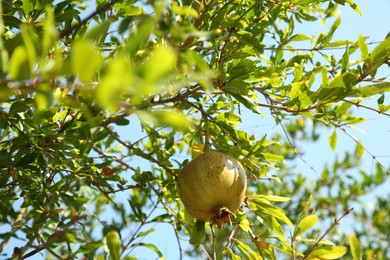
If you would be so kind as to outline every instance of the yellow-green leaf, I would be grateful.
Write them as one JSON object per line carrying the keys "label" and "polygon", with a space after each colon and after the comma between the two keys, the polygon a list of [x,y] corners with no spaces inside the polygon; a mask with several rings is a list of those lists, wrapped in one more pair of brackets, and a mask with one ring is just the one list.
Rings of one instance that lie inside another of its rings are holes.
{"label": "yellow-green leaf", "polygon": [[295,230],[294,235],[294,236],[298,236],[306,232],[307,231],[318,221],[318,217],[315,215],[308,215],[299,222]]}
{"label": "yellow-green leaf", "polygon": [[352,234],[349,237],[349,241],[351,253],[353,258],[353,260],[362,260],[362,252],[360,246],[359,240],[357,239],[356,235]]}
{"label": "yellow-green leaf", "polygon": [[58,32],[55,25],[55,20],[53,7],[47,5],[46,10],[46,17],[43,21],[44,30],[43,34],[42,45],[42,57],[46,57],[50,49],[54,46],[58,36]]}
{"label": "yellow-green leaf", "polygon": [[362,13],[360,9],[354,1],[350,0],[346,0],[346,1],[354,11],[360,15],[362,15]]}
{"label": "yellow-green leaf", "polygon": [[328,140],[331,148],[333,152],[335,150],[337,143],[337,132],[335,129],[330,136]]}
{"label": "yellow-green leaf", "polygon": [[119,56],[109,62],[107,71],[105,75],[103,75],[98,86],[96,90],[96,97],[98,104],[104,108],[108,108],[112,111],[116,111],[120,105],[118,102],[122,93],[126,91],[130,94],[133,94],[134,89],[131,87],[135,79],[134,70],[124,56]]}
{"label": "yellow-green leaf", "polygon": [[27,52],[25,47],[23,46],[18,46],[14,51],[10,59],[9,63],[9,67],[8,69],[10,78],[13,80],[20,80],[27,79],[30,77],[31,73]]}
{"label": "yellow-green leaf", "polygon": [[192,158],[193,159],[205,152],[204,151],[205,145],[203,144],[194,144],[191,146],[191,150]]}
{"label": "yellow-green leaf", "polygon": [[175,129],[182,129],[189,126],[190,125],[190,121],[189,120],[185,115],[178,111],[163,109],[165,110],[152,110],[148,111],[144,110],[140,110],[136,111],[136,113],[138,117],[141,121],[142,122],[146,124],[151,124],[157,126],[169,126]]}
{"label": "yellow-green leaf", "polygon": [[254,251],[246,244],[243,243],[238,240],[234,240],[236,246],[242,255],[246,260],[252,260],[261,259],[259,255]]}
{"label": "yellow-green leaf", "polygon": [[155,83],[161,80],[171,72],[175,67],[177,61],[177,57],[176,53],[172,48],[164,47],[160,46],[153,50],[150,56],[150,60],[144,65],[143,69],[144,75],[143,74],[144,79],[148,84]]}
{"label": "yellow-green leaf", "polygon": [[239,226],[244,232],[248,232],[249,228],[249,221],[246,219],[244,219],[240,221]]}
{"label": "yellow-green leaf", "polygon": [[308,260],[313,259],[323,260],[324,259],[337,259],[341,257],[346,254],[347,250],[348,251],[346,247],[342,246],[322,246],[313,250],[306,259]]}
{"label": "yellow-green leaf", "polygon": [[110,256],[111,259],[114,260],[120,260],[120,241],[118,232],[114,230],[112,230],[108,232],[105,238],[106,243]]}
{"label": "yellow-green leaf", "polygon": [[264,195],[266,196],[261,196],[259,197],[264,197],[266,199],[270,201],[281,202],[283,202],[291,200],[291,198],[279,196],[273,195]]}
{"label": "yellow-green leaf", "polygon": [[362,60],[365,61],[369,58],[369,53],[368,48],[365,42],[365,40],[363,36],[359,34],[358,38],[358,42],[361,53]]}
{"label": "yellow-green leaf", "polygon": [[80,81],[84,82],[88,82],[92,80],[95,75],[102,65],[103,63],[103,59],[98,49],[88,40],[80,39],[75,42],[72,46],[71,51],[71,61],[72,69],[73,73],[79,77]]}

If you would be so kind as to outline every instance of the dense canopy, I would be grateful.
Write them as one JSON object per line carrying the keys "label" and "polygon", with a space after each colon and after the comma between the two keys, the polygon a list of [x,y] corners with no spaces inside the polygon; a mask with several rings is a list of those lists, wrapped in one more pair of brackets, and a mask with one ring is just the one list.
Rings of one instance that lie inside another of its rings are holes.
{"label": "dense canopy", "polygon": [[[22,259],[44,255],[51,259],[132,259],[147,255],[162,258],[168,253],[163,243],[168,241],[172,259],[330,259],[389,259],[390,200],[372,193],[389,179],[389,165],[353,135],[353,128],[365,121],[360,111],[388,120],[390,107],[387,99],[390,86],[388,69],[390,54],[390,37],[374,43],[362,34],[353,39],[332,39],[342,20],[338,10],[342,5],[360,14],[362,10],[351,0],[220,0],[92,1],[14,0],[0,2],[0,257]],[[206,150],[215,150],[236,158],[246,170],[248,185],[245,202],[235,214],[232,226],[224,225],[221,230],[193,218],[188,214],[178,196],[176,181],[179,172],[192,156]],[[331,150],[335,150],[341,134],[351,140],[351,145],[332,158],[327,158],[318,150],[316,157],[322,168],[314,167],[307,159],[306,144],[317,145],[325,134]],[[301,32],[308,23],[327,24],[327,31],[315,36]],[[372,206],[366,207],[366,196],[371,196]],[[368,160],[372,167],[362,166]]]}

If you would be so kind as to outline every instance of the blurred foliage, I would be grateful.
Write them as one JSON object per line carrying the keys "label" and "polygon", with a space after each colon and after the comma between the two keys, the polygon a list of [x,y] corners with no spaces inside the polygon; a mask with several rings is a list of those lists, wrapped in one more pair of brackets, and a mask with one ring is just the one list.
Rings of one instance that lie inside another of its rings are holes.
{"label": "blurred foliage", "polygon": [[[332,39],[341,22],[337,11],[340,5],[348,6],[360,13],[359,7],[351,0],[302,0],[147,1],[90,1],[14,0],[0,3],[0,224],[0,250],[2,259],[23,259],[38,254],[61,259],[132,259],[137,248],[154,251],[159,258],[163,258],[159,245],[145,242],[148,235],[156,231],[161,223],[172,225],[181,258],[205,256],[230,259],[336,259],[344,256],[349,259],[390,259],[389,198],[375,197],[372,208],[366,208],[365,198],[388,179],[389,171],[363,144],[348,132],[348,127],[365,121],[356,115],[357,108],[389,117],[390,104],[385,102],[385,93],[390,91],[390,81],[376,76],[378,69],[389,65],[390,37],[373,46],[361,35],[354,41]],[[187,214],[177,195],[175,178],[191,153],[191,146],[197,154],[200,146],[225,152],[240,160],[249,174],[248,196],[234,223],[219,230],[198,223]],[[294,144],[316,143],[327,129],[331,130],[329,145],[335,151],[340,133],[349,136],[356,144],[356,148],[328,163],[315,179],[294,167],[297,161],[305,163],[303,147]],[[255,135],[239,128],[244,115],[250,114],[256,124],[265,120],[263,114],[271,115],[284,132]],[[328,31],[315,36],[296,33],[296,28],[317,21],[332,23]],[[369,173],[361,165],[362,155],[369,153],[375,166]],[[338,229],[348,217],[353,222],[350,229]],[[378,101],[376,105],[366,104],[369,99]],[[188,246],[187,240],[201,246]]]}

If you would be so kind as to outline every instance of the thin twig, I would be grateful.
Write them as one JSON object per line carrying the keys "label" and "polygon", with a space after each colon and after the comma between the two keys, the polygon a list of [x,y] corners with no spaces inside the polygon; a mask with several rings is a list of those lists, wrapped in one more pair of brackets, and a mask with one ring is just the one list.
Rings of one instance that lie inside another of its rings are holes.
{"label": "thin twig", "polygon": [[216,236],[214,228],[214,224],[212,223],[210,223],[211,230],[212,236],[212,248],[213,258],[211,259],[215,260],[217,259],[216,244]]}
{"label": "thin twig", "polygon": [[79,29],[83,26],[91,19],[95,16],[111,8],[115,3],[119,2],[119,0],[113,0],[98,8],[93,12],[81,21],[78,23],[74,25],[64,29],[60,34],[60,36],[61,38],[69,36],[71,34]]}
{"label": "thin twig", "polygon": [[380,164],[382,168],[383,166],[383,169],[387,169],[387,167],[379,161],[376,155],[374,154],[364,145],[354,136],[343,127],[334,123],[331,124],[333,125],[342,131],[348,136],[357,144],[361,146],[372,158],[375,161]]}
{"label": "thin twig", "polygon": [[335,218],[331,226],[325,231],[323,235],[319,237],[310,249],[306,252],[304,257],[301,259],[303,260],[307,258],[319,245],[319,244],[332,229],[339,224],[342,219],[350,213],[353,209],[354,208],[349,208],[351,209],[346,210],[340,218]]}
{"label": "thin twig", "polygon": [[[237,235],[239,230],[240,230],[239,225],[235,224],[234,223],[235,227],[232,230],[232,231],[228,239],[227,243],[225,247],[230,249],[232,248],[234,244],[234,240]],[[229,259],[228,254],[226,254],[226,260]]]}
{"label": "thin twig", "polygon": [[[141,155],[142,158],[148,158],[151,162],[155,163],[162,168],[169,174],[175,177],[176,177],[176,175],[172,169],[171,169],[165,164],[156,159],[151,155],[146,153],[140,149],[138,151]],[[134,147],[131,145],[130,145],[119,138],[117,134],[112,131],[109,127],[103,124],[103,128],[117,141],[124,146],[130,150],[132,150]]]}
{"label": "thin twig", "polygon": [[[264,47],[264,50],[279,51],[277,50],[286,51],[296,51],[317,52],[324,50],[338,50],[345,49],[345,46],[336,46],[332,47],[323,47],[305,48],[295,48],[277,47]],[[380,44],[383,41],[372,41],[374,42],[365,43],[368,45]],[[351,45],[352,48],[355,45]]]}
{"label": "thin twig", "polygon": [[[122,249],[122,251],[120,255],[124,254],[124,253],[128,248],[132,242],[133,242],[136,237],[136,236],[141,229],[146,223],[147,221],[157,208],[159,203],[158,201],[153,207],[144,220],[142,220],[140,224],[133,234],[130,238],[128,242]],[[129,254],[131,251],[130,249],[130,251]],[[134,246],[133,248],[135,248]]]}
{"label": "thin twig", "polygon": [[288,142],[293,150],[293,151],[302,161],[303,162],[315,173],[317,174],[317,175],[320,179],[322,181],[324,180],[321,176],[315,169],[313,166],[308,163],[298,151],[298,150],[294,144],[293,143],[288,134],[287,130],[286,130],[284,125],[283,125],[282,121],[278,116],[279,121],[279,125],[280,124]]}
{"label": "thin twig", "polygon": [[249,226],[248,231],[249,235],[251,236],[252,240],[255,244],[256,248],[257,248],[259,253],[263,260],[264,258],[265,260],[265,258],[262,252],[262,249],[259,244],[260,243],[256,243],[256,241],[260,240],[259,239],[253,232],[251,228]]}
{"label": "thin twig", "polygon": [[294,243],[294,237],[292,233],[290,231],[291,243],[292,257],[293,260],[296,260],[295,254]]}
{"label": "thin twig", "polygon": [[379,114],[384,115],[390,117],[390,114],[389,114],[385,112],[381,112],[380,110],[364,105],[363,105],[359,102],[355,102],[347,100],[343,100],[344,102],[352,104],[356,106],[356,107],[360,107],[371,111],[377,112]]}

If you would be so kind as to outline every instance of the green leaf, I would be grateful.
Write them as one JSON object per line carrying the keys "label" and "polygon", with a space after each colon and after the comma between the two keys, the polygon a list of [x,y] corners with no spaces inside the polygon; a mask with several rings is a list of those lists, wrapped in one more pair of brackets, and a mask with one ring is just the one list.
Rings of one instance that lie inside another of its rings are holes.
{"label": "green leaf", "polygon": [[155,252],[162,260],[166,258],[163,257],[163,255],[159,249],[153,244],[139,243],[137,243],[136,246],[140,246],[148,248]]}
{"label": "green leaf", "polygon": [[260,111],[259,107],[254,99],[248,96],[244,95],[240,95],[232,93],[229,94],[232,96],[238,101],[250,110],[255,113],[262,115],[261,111]]}
{"label": "green leaf", "polygon": [[388,82],[385,82],[381,83],[365,86],[357,88],[351,91],[352,92],[348,95],[350,96],[353,97],[364,97],[364,98],[373,96],[378,94],[382,94],[386,92],[390,92],[390,83]]}
{"label": "green leaf", "polygon": [[109,19],[97,25],[91,30],[86,34],[84,38],[90,40],[91,42],[95,42],[100,43],[106,38],[109,28],[112,23],[112,20]]}
{"label": "green leaf", "polygon": [[92,80],[100,68],[103,64],[103,59],[97,48],[88,40],[81,39],[73,43],[71,50],[71,64],[73,73],[79,77],[80,81],[87,83]]}
{"label": "green leaf", "polygon": [[335,102],[340,100],[344,98],[349,95],[351,91],[353,86],[357,83],[357,73],[354,71],[349,71],[351,72],[347,72],[335,77],[331,83],[327,86],[322,86],[319,90],[318,98],[318,102],[321,103]]}
{"label": "green leaf", "polygon": [[126,90],[130,94],[134,93],[135,89],[131,87],[135,80],[134,69],[129,62],[124,56],[120,55],[109,61],[107,71],[102,77],[96,90],[96,98],[98,103],[101,107],[110,109],[111,111],[115,111],[119,108],[118,99]]}
{"label": "green leaf", "polygon": [[228,82],[224,88],[223,89],[223,90],[233,94],[242,95],[246,95],[248,94],[248,90],[247,83],[243,80],[239,79],[235,79],[233,80]]}
{"label": "green leaf", "polygon": [[55,23],[54,11],[52,7],[48,6],[46,8],[46,17],[43,22],[43,27],[44,29],[42,43],[42,57],[46,57],[50,49],[54,47],[58,36],[58,32]]}
{"label": "green leaf", "polygon": [[298,224],[301,220],[302,222],[302,219],[306,217],[308,213],[312,203],[313,199],[313,195],[311,194],[309,198],[306,202],[303,209],[302,210],[300,215],[298,219]]}
{"label": "green leaf", "polygon": [[118,232],[114,230],[110,230],[105,237],[105,241],[108,249],[109,251],[110,258],[113,260],[120,260],[120,249],[121,245],[120,244],[120,240]]}
{"label": "green leaf", "polygon": [[272,216],[283,221],[283,222],[287,224],[291,227],[293,226],[292,222],[289,219],[280,208],[277,208],[271,204],[268,200],[262,198],[256,197],[252,199],[251,202],[255,204],[257,208],[261,211],[266,212]]}
{"label": "green leaf", "polygon": [[203,221],[197,220],[193,227],[192,231],[190,235],[190,244],[197,246],[198,246],[204,242],[205,230],[205,222]]}
{"label": "green leaf", "polygon": [[246,244],[243,243],[236,239],[235,238],[234,242],[236,246],[244,258],[248,260],[252,260],[261,259],[259,255],[254,251]]}
{"label": "green leaf", "polygon": [[298,224],[294,232],[294,237],[299,236],[307,231],[318,221],[318,217],[315,215],[309,215],[305,217],[304,217]]}
{"label": "green leaf", "polygon": [[349,64],[349,54],[350,52],[349,47],[347,44],[346,49],[341,59],[341,72],[343,73],[348,70],[347,69]]}
{"label": "green leaf", "polygon": [[22,6],[21,6],[23,11],[26,16],[27,17],[31,17],[30,15],[32,11],[33,13],[34,7],[34,2],[36,1],[28,0],[22,0]]}
{"label": "green leaf", "polygon": [[306,259],[308,260],[312,259],[316,259],[320,260],[325,259],[337,259],[341,257],[346,254],[347,250],[348,251],[346,247],[342,246],[322,246],[313,250]]}
{"label": "green leaf", "polygon": [[284,161],[284,157],[280,155],[268,153],[262,153],[263,158],[269,162],[282,162]]}
{"label": "green leaf", "polygon": [[246,219],[242,219],[244,220],[240,221],[239,226],[244,232],[248,232],[249,228],[249,221]]}
{"label": "green leaf", "polygon": [[292,198],[278,196],[272,195],[262,195],[259,197],[262,197],[266,199],[266,200],[278,202],[284,202],[292,200],[290,199]]}
{"label": "green leaf", "polygon": [[[147,82],[144,84],[152,84],[162,80],[171,72],[174,70],[176,64],[177,58],[176,52],[172,48],[160,46],[154,49],[150,55],[150,59],[143,67],[143,79]],[[147,90],[142,90],[145,94],[150,92]]]}
{"label": "green leaf", "polygon": [[296,34],[292,36],[287,40],[287,42],[300,41],[304,41],[308,40],[313,41],[313,37],[308,35],[302,34]]}
{"label": "green leaf", "polygon": [[363,155],[365,151],[364,147],[361,143],[357,143],[355,153],[359,158]]}
{"label": "green leaf", "polygon": [[116,125],[123,126],[129,125],[130,121],[129,120],[125,118],[120,118],[122,119],[119,119],[114,122]]}
{"label": "green leaf", "polygon": [[329,137],[328,139],[330,146],[333,152],[335,150],[337,143],[337,133],[336,128]]}
{"label": "green leaf", "polygon": [[328,33],[327,32],[321,40],[321,38],[317,39],[317,43],[316,46],[319,43],[321,45],[328,43],[331,41],[335,32],[341,23],[341,18],[342,17],[338,16],[335,21],[332,25]]}
{"label": "green leaf", "polygon": [[349,237],[349,241],[351,253],[353,258],[353,260],[362,260],[362,252],[359,241],[356,236],[357,235],[351,234]]}
{"label": "green leaf", "polygon": [[176,14],[184,16],[185,15],[191,16],[195,18],[198,18],[199,16],[198,12],[194,9],[189,7],[190,6],[179,6],[176,2],[172,2],[172,11]]}
{"label": "green leaf", "polygon": [[37,153],[33,152],[34,153],[28,153],[18,160],[14,165],[16,167],[24,166],[30,164],[35,161],[36,157],[37,157]]}
{"label": "green leaf", "polygon": [[10,78],[13,80],[22,80],[30,78],[31,72],[26,48],[23,46],[18,46],[14,51],[11,57],[8,65],[9,65],[8,69]]}
{"label": "green leaf", "polygon": [[11,106],[9,111],[9,115],[14,115],[14,114],[27,111],[29,108],[29,106],[25,103],[27,102],[19,101],[14,101]]}
{"label": "green leaf", "polygon": [[367,60],[369,57],[369,53],[368,48],[365,42],[365,40],[363,36],[359,34],[358,38],[358,42],[361,53],[361,56],[363,61],[367,61]]}
{"label": "green leaf", "polygon": [[228,251],[227,255],[231,257],[232,260],[241,260],[241,257],[235,254],[231,248],[227,247],[226,250],[228,250]]}
{"label": "green leaf", "polygon": [[146,236],[151,233],[155,232],[156,230],[155,228],[151,228],[147,230],[139,233],[137,236],[138,237],[142,237]]}
{"label": "green leaf", "polygon": [[369,71],[373,71],[379,67],[390,58],[390,37],[388,38],[387,38],[374,48],[370,55],[368,64],[369,66]]}
{"label": "green leaf", "polygon": [[362,11],[360,9],[357,5],[356,3],[355,3],[351,0],[346,0],[346,1],[354,11],[360,15],[362,15]]}
{"label": "green leaf", "polygon": [[173,110],[163,109],[165,110],[150,110],[148,111],[144,110],[140,110],[136,111],[136,113],[141,122],[148,125],[151,124],[155,126],[170,126],[174,128],[175,129],[182,129],[187,127],[190,126],[190,122],[188,118],[183,114],[179,111]]}

